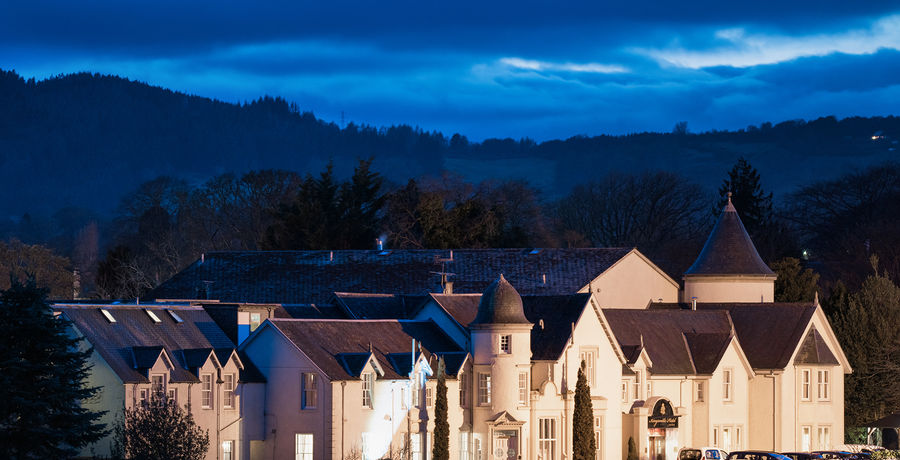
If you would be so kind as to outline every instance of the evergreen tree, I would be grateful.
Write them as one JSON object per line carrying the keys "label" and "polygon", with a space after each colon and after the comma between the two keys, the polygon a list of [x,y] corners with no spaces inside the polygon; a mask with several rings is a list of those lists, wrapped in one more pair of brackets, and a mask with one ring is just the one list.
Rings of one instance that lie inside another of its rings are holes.
{"label": "evergreen tree", "polygon": [[635,443],[633,437],[629,437],[627,445],[627,455],[626,460],[639,460]]}
{"label": "evergreen tree", "polygon": [[721,212],[728,199],[728,192],[732,193],[731,201],[737,210],[746,229],[751,236],[757,235],[763,227],[770,223],[772,216],[772,193],[767,194],[762,190],[759,172],[742,156],[728,173],[728,177],[719,188],[720,202],[716,212]]}
{"label": "evergreen tree", "polygon": [[205,458],[209,445],[209,435],[200,428],[194,421],[191,413],[177,405],[174,400],[170,400],[163,395],[154,395],[147,404],[125,410],[124,417],[115,428],[114,446],[118,456],[135,460],[167,459],[176,460],[199,460]]}
{"label": "evergreen tree", "polygon": [[340,188],[341,228],[343,230],[345,243],[351,248],[370,248],[381,231],[381,215],[386,199],[385,195],[380,191],[384,181],[381,175],[371,169],[373,158],[365,160],[360,160],[354,171],[353,175],[348,182],[343,183]]}
{"label": "evergreen tree", "polygon": [[0,445],[4,446],[5,457],[18,458],[65,458],[77,455],[81,448],[102,438],[106,433],[104,425],[97,422],[102,414],[81,407],[80,401],[91,397],[100,390],[95,387],[86,387],[90,368],[87,363],[91,350],[82,349],[82,339],[70,337],[70,323],[62,317],[55,316],[46,299],[47,290],[36,287],[33,279],[28,279],[24,285],[13,278],[9,290],[0,291],[0,384],[4,392],[0,402]]}
{"label": "evergreen tree", "polygon": [[817,291],[819,275],[809,268],[803,269],[799,259],[788,257],[775,262],[770,268],[777,273],[777,278],[775,282],[775,302],[807,302],[813,300]]}
{"label": "evergreen tree", "polygon": [[591,460],[595,458],[596,444],[593,429],[593,412],[590,391],[585,373],[586,363],[582,360],[578,373],[576,385],[574,405],[573,424],[573,460]]}
{"label": "evergreen tree", "polygon": [[449,460],[449,433],[448,408],[445,364],[443,358],[440,358],[438,363],[436,393],[435,406],[434,413],[435,421],[433,445],[433,460]]}

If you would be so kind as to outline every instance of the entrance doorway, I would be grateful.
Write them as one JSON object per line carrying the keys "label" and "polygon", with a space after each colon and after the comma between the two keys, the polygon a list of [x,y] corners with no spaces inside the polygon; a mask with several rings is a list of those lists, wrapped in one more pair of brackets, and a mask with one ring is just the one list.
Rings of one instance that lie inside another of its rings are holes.
{"label": "entrance doorway", "polygon": [[650,436],[649,441],[649,460],[666,460],[666,436]]}
{"label": "entrance doorway", "polygon": [[493,460],[516,460],[519,456],[519,451],[518,430],[498,430],[494,431],[493,452]]}

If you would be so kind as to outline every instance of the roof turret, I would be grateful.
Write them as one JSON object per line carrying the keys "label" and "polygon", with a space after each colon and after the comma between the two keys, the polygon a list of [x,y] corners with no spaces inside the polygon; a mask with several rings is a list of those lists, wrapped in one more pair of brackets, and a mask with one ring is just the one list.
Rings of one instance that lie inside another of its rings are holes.
{"label": "roof turret", "polygon": [[736,210],[731,201],[731,193],[729,192],[728,201],[724,209],[698,257],[690,268],[685,272],[685,276],[698,275],[738,275],[761,276],[774,276],[774,272],[763,262],[740,219]]}
{"label": "roof turret", "polygon": [[502,275],[487,287],[481,298],[476,317],[469,325],[488,324],[532,324],[525,316],[521,297],[514,287]]}

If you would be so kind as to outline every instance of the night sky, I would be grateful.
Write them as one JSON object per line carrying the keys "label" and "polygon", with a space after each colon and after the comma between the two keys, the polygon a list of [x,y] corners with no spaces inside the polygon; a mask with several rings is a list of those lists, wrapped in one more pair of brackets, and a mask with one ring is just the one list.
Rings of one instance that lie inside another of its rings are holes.
{"label": "night sky", "polygon": [[561,4],[548,1],[316,1],[293,1],[284,3],[172,1],[10,1],[0,2],[0,68],[39,79],[65,73],[86,71],[117,75],[184,92],[234,102],[250,101],[266,94],[280,96],[329,121],[347,120],[370,125],[409,124],[450,134],[459,132],[476,141],[488,137],[528,137],[538,140],[573,136],[671,130],[677,121],[687,121],[689,130],[736,129],[763,122],[834,115],[840,117],[896,114],[900,94],[900,4],[888,2],[813,1],[685,2],[597,1]]}

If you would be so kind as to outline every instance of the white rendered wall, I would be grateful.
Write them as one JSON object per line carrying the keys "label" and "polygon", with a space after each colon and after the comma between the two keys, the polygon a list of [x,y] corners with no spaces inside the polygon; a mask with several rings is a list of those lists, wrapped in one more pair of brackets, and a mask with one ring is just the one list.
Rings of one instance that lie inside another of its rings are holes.
{"label": "white rendered wall", "polygon": [[704,303],[721,302],[739,302],[758,303],[762,302],[769,303],[774,302],[774,277],[695,277],[685,276],[684,280],[685,284],[682,300],[684,302],[691,302],[692,298],[696,297],[698,302]]}
{"label": "white rendered wall", "polygon": [[580,289],[579,293],[594,292],[600,308],[630,308],[641,309],[646,307],[650,301],[678,302],[678,285],[636,252],[632,251],[587,285]]}

